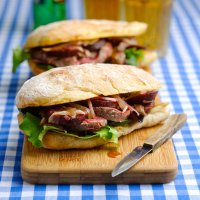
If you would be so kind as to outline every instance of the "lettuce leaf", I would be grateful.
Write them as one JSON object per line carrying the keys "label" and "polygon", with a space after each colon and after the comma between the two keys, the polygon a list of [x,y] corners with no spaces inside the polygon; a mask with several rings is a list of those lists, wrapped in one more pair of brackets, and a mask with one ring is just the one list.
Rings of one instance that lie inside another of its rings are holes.
{"label": "lettuce leaf", "polygon": [[[15,73],[19,65],[24,61],[30,58],[30,56],[29,52],[28,52],[23,49],[19,47],[18,47],[14,49],[13,48],[13,53],[12,64],[13,62],[12,72]],[[55,67],[52,66],[47,64],[48,65],[42,64],[40,64],[39,67],[43,68],[41,69],[49,70]]]}
{"label": "lettuce leaf", "polygon": [[28,137],[28,139],[33,145],[34,146],[38,148],[42,147],[42,142],[43,138],[47,132],[51,130],[58,133],[63,134],[67,136],[74,137],[82,139],[88,139],[96,137],[99,137],[109,142],[118,143],[118,134],[117,130],[110,126],[106,126],[97,131],[93,132],[93,135],[87,135],[81,136],[71,133],[69,133],[65,130],[61,129],[61,128],[50,125],[41,125],[40,123],[40,119],[33,115],[27,112],[24,118],[22,123],[19,126],[21,130],[23,130]]}
{"label": "lettuce leaf", "polygon": [[40,139],[41,143],[44,136],[47,132],[52,130],[52,131],[69,136],[78,138],[83,139],[88,139],[96,137],[99,137],[107,141],[117,143],[118,141],[118,135],[117,131],[113,128],[109,126],[106,126],[97,131],[92,134],[94,135],[89,135],[79,136],[75,134],[71,133],[68,133],[67,131],[57,127],[48,125],[44,125],[43,128],[43,129],[39,136],[39,141]]}
{"label": "lettuce leaf", "polygon": [[19,65],[24,61],[28,59],[30,55],[29,56],[29,52],[23,51],[25,50],[19,47],[18,47],[14,49],[13,48],[13,52],[12,63],[13,63],[12,72],[15,73]]}
{"label": "lettuce leaf", "polygon": [[24,117],[23,121],[19,126],[20,129],[24,131],[24,132],[28,137],[28,139],[33,145],[34,146],[39,148],[42,147],[42,142],[38,139],[40,138],[38,138],[40,134],[43,129],[43,127],[44,126],[40,125],[40,119],[31,114],[27,112]]}
{"label": "lettuce leaf", "polygon": [[121,122],[115,122],[111,121],[110,120],[109,125],[114,126],[122,126],[129,123],[131,120],[130,119],[126,119]]}
{"label": "lettuce leaf", "polygon": [[131,48],[129,48],[125,50],[126,59],[127,63],[128,64],[136,66],[138,66],[138,61],[143,59],[143,50],[141,49]]}
{"label": "lettuce leaf", "polygon": [[87,139],[92,138],[97,136],[95,135],[89,135],[79,136],[75,134],[71,133],[69,133],[65,130],[51,125],[45,125],[44,124],[43,129],[39,135],[39,137],[38,137],[41,142],[42,142],[44,135],[49,131],[53,131],[58,133],[63,134],[67,136],[69,136],[83,139]]}
{"label": "lettuce leaf", "polygon": [[39,64],[38,66],[43,69],[45,70],[49,70],[55,68],[54,66],[46,64],[47,65],[43,64]]}
{"label": "lettuce leaf", "polygon": [[107,125],[108,126],[106,126],[95,132],[96,136],[98,136],[103,139],[110,142],[117,143],[118,143],[118,133],[116,129],[112,127]]}

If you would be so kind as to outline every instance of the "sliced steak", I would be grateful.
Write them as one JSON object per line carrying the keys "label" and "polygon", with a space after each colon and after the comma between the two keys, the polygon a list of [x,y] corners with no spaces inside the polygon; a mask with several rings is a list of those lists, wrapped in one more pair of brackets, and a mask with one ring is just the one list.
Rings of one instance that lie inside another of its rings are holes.
{"label": "sliced steak", "polygon": [[68,127],[70,130],[74,130],[75,127],[83,122],[86,118],[86,116],[84,115],[78,115],[74,118],[73,118],[68,115],[54,115],[52,118],[51,122],[49,122],[50,124],[59,125],[65,127],[68,131]]}
{"label": "sliced steak", "polygon": [[104,98],[106,99],[99,97],[98,97],[96,98],[91,99],[92,103],[93,106],[96,107],[107,107],[116,108],[118,107],[118,103],[113,97],[113,101],[112,98]]}
{"label": "sliced steak", "polygon": [[108,42],[106,42],[100,49],[98,55],[97,53],[96,57],[92,56],[94,57],[88,57],[87,55],[81,58],[80,58],[79,62],[81,63],[79,64],[90,63],[103,63],[107,61],[111,56],[113,51],[112,45]]}
{"label": "sliced steak", "polygon": [[[30,52],[31,57],[34,62],[42,64],[49,64],[48,56],[46,52],[45,52],[40,49],[36,48],[37,49],[32,49]],[[55,59],[53,58],[52,58],[50,59]]]}
{"label": "sliced steak", "polygon": [[51,120],[50,124],[58,125],[63,127],[68,131],[76,132],[89,131],[94,131],[98,130],[102,127],[103,127],[107,124],[107,120],[103,118],[99,117],[97,117],[93,119],[87,119],[85,115],[78,115],[75,117],[74,118],[69,116],[70,115],[54,115]]}
{"label": "sliced steak", "polygon": [[132,105],[133,104],[139,104],[146,105],[151,103],[155,100],[156,94],[157,96],[158,91],[151,91],[153,92],[149,92],[142,94],[140,94],[136,96],[134,96],[127,100],[128,103]]}
{"label": "sliced steak", "polygon": [[102,48],[103,44],[104,46],[106,42],[105,39],[101,39],[99,40],[94,43],[90,45],[88,45],[86,46],[85,44],[84,47],[85,45],[87,49],[88,49],[92,51],[96,51]]}
{"label": "sliced steak", "polygon": [[46,108],[40,112],[40,113],[42,117],[42,123],[46,123],[54,125],[62,126],[64,128],[68,131],[76,132],[89,131],[95,131],[103,127],[107,124],[107,120],[103,118],[99,117],[96,117],[92,119],[88,119],[89,110],[87,107],[74,103],[69,103],[68,106],[58,106]]}
{"label": "sliced steak", "polygon": [[137,45],[137,43],[135,39],[136,38],[123,38],[117,47],[118,51],[123,51],[127,48],[131,46]]}
{"label": "sliced steak", "polygon": [[99,51],[99,54],[96,61],[98,63],[103,63],[110,58],[113,52],[113,48],[111,44],[112,43],[106,42],[101,48]]}
{"label": "sliced steak", "polygon": [[125,57],[124,50],[132,47],[139,48],[143,48],[136,44],[135,38],[112,38],[108,39],[100,39],[91,43],[83,42],[84,41],[77,42],[60,44],[51,46],[36,48],[31,49],[30,53],[33,61],[39,64],[51,65],[57,67],[61,67],[67,65],[72,65],[88,63],[103,63],[107,62],[121,64],[125,64]]}
{"label": "sliced steak", "polygon": [[95,114],[100,117],[102,117],[110,121],[119,122],[121,122],[128,118],[130,114],[130,110],[125,110],[127,111],[123,112],[115,108],[107,107],[94,107]]}
{"label": "sliced steak", "polygon": [[48,107],[42,108],[39,112],[39,114],[43,117],[47,119],[54,113],[56,112],[63,111],[63,107],[61,106],[56,106],[52,107]]}
{"label": "sliced steak", "polygon": [[106,126],[107,122],[107,120],[99,117],[93,118],[95,119],[90,119],[84,118],[84,117],[80,115],[73,119],[71,119],[67,121],[66,120],[64,124],[61,125],[69,131],[76,132],[90,131],[94,131],[98,130],[102,127]]}
{"label": "sliced steak", "polygon": [[91,63],[96,63],[97,58],[88,57],[84,57],[80,59],[79,62],[80,64]]}
{"label": "sliced steak", "polygon": [[103,63],[111,57],[113,50],[111,43],[107,42],[104,41],[106,40],[102,40],[98,41],[92,45],[87,49],[87,45],[86,47],[81,46],[81,44],[64,44],[58,45],[51,47],[35,48],[31,50],[30,54],[33,61],[39,64],[45,64],[60,67],[67,65],[71,65],[89,63]]}
{"label": "sliced steak", "polygon": [[54,62],[49,62],[48,60],[49,64],[50,64],[57,67],[61,67],[69,65],[73,65],[80,64],[80,63],[77,58],[76,56],[71,56],[73,57],[67,57],[59,58],[52,61]]}
{"label": "sliced steak", "polygon": [[74,127],[77,132],[86,131],[96,131],[105,126],[106,126],[107,122],[107,120],[103,118],[99,117],[95,117],[94,119],[86,119],[79,125],[75,127]]}
{"label": "sliced steak", "polygon": [[83,52],[84,50],[82,46],[78,44],[74,43],[75,44],[62,44],[51,47],[43,47],[42,50],[43,52],[47,52],[49,54],[47,55],[54,56],[59,56],[59,57],[68,55],[69,56],[78,54],[76,53],[79,52]]}

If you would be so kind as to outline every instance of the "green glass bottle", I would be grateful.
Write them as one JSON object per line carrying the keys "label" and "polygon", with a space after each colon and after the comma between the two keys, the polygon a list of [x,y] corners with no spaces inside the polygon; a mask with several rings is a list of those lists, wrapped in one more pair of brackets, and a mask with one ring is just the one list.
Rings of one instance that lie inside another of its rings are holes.
{"label": "green glass bottle", "polygon": [[37,26],[43,25],[56,21],[64,20],[66,17],[66,9],[65,0],[34,0],[34,21],[34,28],[39,27]]}

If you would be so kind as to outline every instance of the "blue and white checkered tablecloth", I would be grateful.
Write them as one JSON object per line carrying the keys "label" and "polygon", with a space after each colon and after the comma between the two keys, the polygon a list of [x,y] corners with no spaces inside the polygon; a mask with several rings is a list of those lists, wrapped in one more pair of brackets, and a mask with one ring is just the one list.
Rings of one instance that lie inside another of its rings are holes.
{"label": "blue and white checkered tablecloth", "polygon": [[[186,126],[173,137],[174,143],[179,164],[178,174],[175,180],[168,184],[144,185],[58,185],[32,185],[22,181],[20,173],[20,165],[23,137],[19,132],[18,126],[16,118],[18,112],[14,104],[15,95],[24,81],[31,75],[26,63],[22,64],[16,74],[11,74],[12,49],[17,46],[23,44],[31,28],[32,18],[32,0],[0,0],[0,199],[21,199],[19,198],[29,199],[120,199],[124,200],[129,199],[167,199],[171,200],[178,199],[200,199],[200,0],[176,0],[172,19],[169,49],[167,57],[157,62],[153,66],[153,71],[155,75],[164,85],[161,94],[163,101],[167,101],[171,102],[171,112],[185,112],[188,116],[188,121]],[[69,13],[75,17],[80,19],[82,12],[71,12],[81,1],[73,0],[69,6]]]}

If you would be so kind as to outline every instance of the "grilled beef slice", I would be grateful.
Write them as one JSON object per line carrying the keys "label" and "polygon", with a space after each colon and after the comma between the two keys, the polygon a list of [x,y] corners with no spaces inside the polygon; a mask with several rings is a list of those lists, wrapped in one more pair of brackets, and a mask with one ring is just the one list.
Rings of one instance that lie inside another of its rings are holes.
{"label": "grilled beef slice", "polygon": [[[79,133],[84,132],[94,132],[107,125],[108,121],[118,122],[122,122],[127,119],[140,121],[141,122],[143,118],[150,110],[154,105],[154,100],[157,92],[147,92],[149,93],[139,94],[136,96],[131,97],[124,103],[126,104],[125,108],[120,108],[117,97],[116,98],[112,97],[105,97],[101,96],[90,99],[90,103],[92,104],[92,108],[94,111],[94,115],[91,115],[91,111],[86,103],[89,101],[83,101],[75,103],[70,103],[62,105],[51,106],[47,107],[41,107],[39,113],[42,119],[40,123],[47,124],[51,124],[56,126],[60,126],[70,132],[75,132]],[[135,112],[132,111],[135,110]]]}
{"label": "grilled beef slice", "polygon": [[112,38],[108,39],[100,39],[92,43],[87,44],[86,42],[80,42],[82,41],[71,43],[67,43],[46,47],[39,47],[31,49],[30,54],[31,54],[31,58],[35,63],[45,65],[51,65],[55,67],[60,67],[68,65],[72,65],[88,63],[104,63],[106,62],[120,64],[126,64],[125,54],[124,52],[126,48],[134,47],[139,48],[144,48],[139,46],[138,46],[134,38]]}

